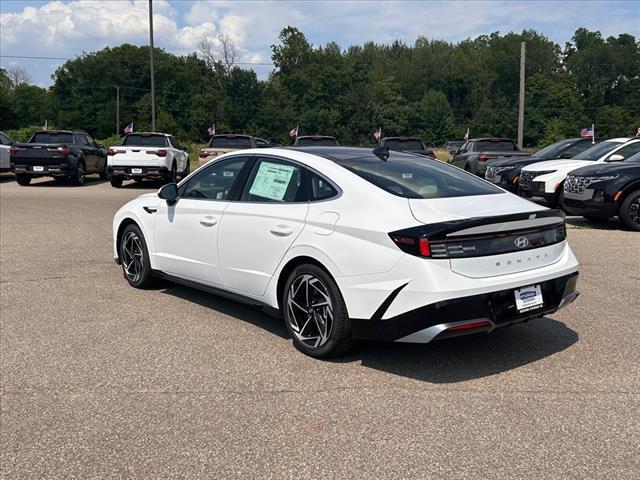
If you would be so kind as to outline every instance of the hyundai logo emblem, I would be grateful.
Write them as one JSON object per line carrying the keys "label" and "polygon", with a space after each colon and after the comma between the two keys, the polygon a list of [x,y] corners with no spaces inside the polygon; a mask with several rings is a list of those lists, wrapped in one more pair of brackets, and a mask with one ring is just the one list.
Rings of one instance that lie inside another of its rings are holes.
{"label": "hyundai logo emblem", "polygon": [[530,243],[528,238],[527,237],[519,236],[521,237],[517,237],[514,241],[515,246],[519,248],[526,248]]}

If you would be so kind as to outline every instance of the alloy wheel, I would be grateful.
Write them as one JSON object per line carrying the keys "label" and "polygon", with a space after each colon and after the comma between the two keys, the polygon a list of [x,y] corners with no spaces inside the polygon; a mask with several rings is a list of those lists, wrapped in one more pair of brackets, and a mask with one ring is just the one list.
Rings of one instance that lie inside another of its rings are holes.
{"label": "alloy wheel", "polygon": [[127,231],[123,237],[121,244],[121,251],[123,270],[129,281],[134,282],[139,281],[142,276],[143,264],[143,250],[141,241],[137,234],[132,231]]}
{"label": "alloy wheel", "polygon": [[640,225],[640,196],[634,200],[629,207],[629,216],[632,222],[636,223],[636,224]]}
{"label": "alloy wheel", "polygon": [[333,326],[333,306],[327,288],[320,279],[310,274],[304,274],[299,276],[292,282],[287,295],[288,320],[293,333],[299,341],[312,348],[319,348],[329,340]]}

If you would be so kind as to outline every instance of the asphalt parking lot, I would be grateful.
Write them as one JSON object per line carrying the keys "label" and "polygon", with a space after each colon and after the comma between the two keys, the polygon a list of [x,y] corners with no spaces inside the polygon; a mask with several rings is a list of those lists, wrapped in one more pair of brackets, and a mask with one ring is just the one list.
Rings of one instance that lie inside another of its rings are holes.
{"label": "asphalt parking lot", "polygon": [[639,478],[640,467],[640,234],[619,230],[616,221],[594,230],[580,219],[570,219],[569,239],[581,263],[578,301],[555,315],[487,335],[467,337],[426,345],[361,343],[347,356],[331,361],[316,361],[293,350],[283,324],[258,310],[183,287],[165,284],[144,292],[129,287],[111,256],[111,218],[124,202],[151,189],[136,184],[118,190],[94,179],[81,188],[57,184],[45,178],[28,187],[20,187],[8,176],[0,181],[0,262],[1,478],[72,477],[361,478]]}

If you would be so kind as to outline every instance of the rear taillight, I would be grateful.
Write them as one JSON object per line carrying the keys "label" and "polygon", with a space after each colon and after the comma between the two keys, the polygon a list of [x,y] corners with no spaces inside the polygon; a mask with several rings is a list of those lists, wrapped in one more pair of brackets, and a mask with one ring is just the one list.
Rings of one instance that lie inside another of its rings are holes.
{"label": "rear taillight", "polygon": [[430,247],[428,238],[424,237],[423,237],[419,239],[419,247],[420,255],[424,257],[430,257],[431,255]]}
{"label": "rear taillight", "polygon": [[52,148],[48,148],[47,150],[51,152],[55,152],[66,156],[69,152],[69,148],[67,147],[54,147]]}
{"label": "rear taillight", "polygon": [[165,157],[167,154],[167,150],[161,149],[159,150],[151,151],[147,151],[148,154],[154,154],[161,157]]}
{"label": "rear taillight", "polygon": [[405,252],[413,255],[417,255],[425,257],[431,257],[429,242],[426,237],[412,237],[393,233],[389,236],[399,248]]}
{"label": "rear taillight", "polygon": [[14,146],[10,148],[10,154],[14,154],[21,151],[26,151],[27,149],[28,148]]}
{"label": "rear taillight", "polygon": [[445,331],[456,331],[473,329],[482,328],[486,328],[491,326],[491,323],[488,321],[476,321],[478,322],[469,323],[450,327]]}
{"label": "rear taillight", "polygon": [[109,148],[106,155],[113,156],[117,154],[122,154],[127,152],[124,150],[118,150],[111,148]]}
{"label": "rear taillight", "polygon": [[477,157],[479,161],[483,161],[483,162],[488,160],[491,159],[498,158],[494,156],[484,155],[486,154],[481,154]]}

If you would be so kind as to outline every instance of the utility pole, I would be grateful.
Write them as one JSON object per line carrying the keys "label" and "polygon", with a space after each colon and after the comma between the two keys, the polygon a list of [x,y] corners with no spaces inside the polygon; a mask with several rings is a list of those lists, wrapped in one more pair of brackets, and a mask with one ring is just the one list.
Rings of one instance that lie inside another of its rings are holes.
{"label": "utility pole", "polygon": [[156,131],[155,99],[155,93],[154,70],[154,52],[153,29],[153,15],[152,0],[149,0],[149,18],[150,40],[150,70],[151,92],[151,104],[152,126],[151,130]]}
{"label": "utility pole", "polygon": [[518,145],[522,150],[523,144],[524,115],[525,89],[525,58],[526,42],[521,42],[520,69],[520,76],[519,99],[518,122],[518,136],[517,141]]}
{"label": "utility pole", "polygon": [[120,87],[116,85],[116,135],[120,135]]}

